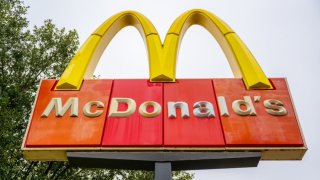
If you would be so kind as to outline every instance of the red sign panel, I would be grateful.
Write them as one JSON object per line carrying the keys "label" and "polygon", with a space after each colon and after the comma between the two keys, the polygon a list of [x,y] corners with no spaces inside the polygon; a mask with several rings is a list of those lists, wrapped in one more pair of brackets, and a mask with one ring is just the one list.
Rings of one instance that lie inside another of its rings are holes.
{"label": "red sign panel", "polygon": [[85,115],[82,110],[89,101],[99,101],[103,103],[104,107],[98,107],[95,105],[90,106],[87,111],[90,112],[106,112],[107,106],[111,90],[112,82],[111,80],[84,80],[80,91],[54,91],[54,86],[57,81],[55,80],[43,80],[41,84],[34,110],[31,123],[29,128],[25,146],[30,147],[87,147],[94,146],[99,147],[101,143],[101,139],[103,131],[103,127],[105,122],[106,114],[104,113],[97,117],[92,118]]}
{"label": "red sign panel", "polygon": [[[281,146],[304,146],[303,142],[298,124],[285,79],[281,78],[272,78],[271,81],[275,89],[273,90],[246,90],[243,81],[240,79],[214,79],[213,81],[216,94],[217,97],[221,96],[225,97],[226,106],[228,110],[229,114],[230,115],[221,117],[226,143],[227,146],[232,147],[255,147],[260,146],[264,147]],[[236,113],[238,107],[236,103],[241,104],[241,110],[240,114],[249,109],[255,111],[254,113],[247,112],[247,114],[240,115]]]}
{"label": "red sign panel", "polygon": [[278,78],[270,79],[275,89],[271,90],[246,90],[241,79],[231,79],[179,80],[175,83],[151,83],[147,80],[84,80],[80,91],[53,91],[56,80],[46,80],[42,81],[24,147],[155,147],[209,147],[213,148],[220,147],[302,147],[304,144],[285,80]]}
{"label": "red sign panel", "polygon": [[[163,124],[162,119],[163,117],[161,113],[155,117],[150,118],[144,117],[139,113],[139,108],[143,102],[151,101],[156,102],[162,107],[163,95],[162,93],[163,85],[162,83],[150,83],[146,80],[114,80],[113,85],[112,98],[129,98],[135,102],[136,106],[135,110],[132,114],[128,115],[125,114],[126,117],[108,117],[104,131],[104,134],[102,142],[102,146],[161,146],[163,143]],[[118,110],[123,112],[130,108],[127,103],[119,103],[117,111]],[[148,107],[146,107],[147,110],[152,111],[152,109],[148,109]]]}
{"label": "red sign panel", "polygon": [[[211,80],[179,80],[175,83],[168,83],[164,84],[164,146],[211,146],[215,147],[220,146],[224,146],[225,144],[218,111],[214,92]],[[207,102],[212,104],[213,108],[213,113],[212,117],[196,117],[193,111],[195,109],[194,106],[197,102]],[[189,117],[184,116],[185,114],[183,107],[174,107],[177,112],[175,117],[169,117],[169,102],[174,103],[178,103],[186,105],[188,109]]]}

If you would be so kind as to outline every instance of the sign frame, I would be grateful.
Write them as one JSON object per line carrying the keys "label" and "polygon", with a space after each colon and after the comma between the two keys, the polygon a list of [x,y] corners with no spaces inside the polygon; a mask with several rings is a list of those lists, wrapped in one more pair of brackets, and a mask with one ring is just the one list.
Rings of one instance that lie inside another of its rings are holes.
{"label": "sign frame", "polygon": [[[39,92],[42,81],[41,80],[34,103],[32,113],[29,119],[28,125],[26,131],[21,148],[23,152],[24,157],[29,160],[38,161],[68,161],[67,152],[90,152],[94,151],[99,152],[115,152],[119,151],[128,152],[156,152],[160,151],[165,152],[181,152],[179,151],[188,152],[261,152],[261,160],[301,160],[308,148],[307,147],[298,118],[293,101],[292,102],[299,129],[301,134],[304,145],[303,147],[151,147],[153,146],[147,147],[91,147],[48,147],[34,148],[26,147],[25,144],[26,144],[27,132],[29,132],[31,121],[38,96],[38,92]],[[290,98],[292,99],[290,90],[288,87]],[[285,79],[286,83],[288,81]]]}
{"label": "sign frame", "polygon": [[[272,85],[267,78],[251,53],[234,31],[225,23],[216,16],[204,10],[195,9],[186,12],[176,19],[169,30],[164,43],[162,46],[158,33],[149,20],[141,14],[133,11],[126,11],[115,15],[106,21],[91,35],[71,61],[56,86],[55,90],[79,90],[83,79],[90,78],[97,63],[104,50],[113,37],[124,27],[131,25],[137,28],[145,41],[148,50],[149,58],[150,82],[175,82],[175,74],[176,58],[179,45],[184,34],[189,27],[194,24],[199,24],[206,28],[217,40],[224,51],[231,67],[236,77],[242,77],[248,90],[257,89],[273,89]],[[105,152],[114,152],[118,151],[129,152],[155,152],[162,151],[177,152],[181,151],[188,152],[262,152],[261,160],[301,160],[307,150],[307,146],[305,141],[296,110],[294,110],[303,143],[303,147],[207,147],[60,147],[51,147],[31,148],[25,146],[32,119],[35,106],[38,99],[38,95],[42,80],[41,82],[34,102],[33,109],[28,124],[21,148],[26,159],[37,161],[68,161],[67,152],[86,152],[92,151]],[[286,81],[290,98],[294,109],[294,104],[287,81]]]}

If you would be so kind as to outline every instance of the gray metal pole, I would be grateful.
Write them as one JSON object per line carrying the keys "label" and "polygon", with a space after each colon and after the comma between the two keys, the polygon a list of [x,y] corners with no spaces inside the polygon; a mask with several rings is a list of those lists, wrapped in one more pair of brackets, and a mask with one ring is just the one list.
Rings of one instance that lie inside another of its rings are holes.
{"label": "gray metal pole", "polygon": [[155,162],[155,178],[153,179],[158,180],[172,180],[172,173],[171,162]]}

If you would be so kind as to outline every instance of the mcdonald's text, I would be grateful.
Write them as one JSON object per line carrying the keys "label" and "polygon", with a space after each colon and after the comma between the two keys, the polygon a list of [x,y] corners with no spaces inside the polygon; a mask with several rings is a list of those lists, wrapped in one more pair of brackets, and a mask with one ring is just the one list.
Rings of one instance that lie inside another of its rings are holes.
{"label": "mcdonald's text", "polygon": [[[41,116],[43,118],[47,118],[52,110],[54,111],[56,117],[63,117],[67,111],[70,110],[70,117],[78,117],[79,109],[79,97],[70,97],[64,105],[61,98],[52,98],[43,112]],[[135,100],[130,98],[112,98],[111,100],[108,117],[128,117],[133,114],[136,110],[137,105]],[[257,114],[253,102],[259,103],[261,96],[254,96],[254,101],[252,101],[252,97],[248,96],[244,96],[243,99],[234,100],[232,103],[232,109],[238,116],[256,116]],[[204,101],[198,101],[193,104],[193,109],[192,111],[194,116],[200,118],[211,118],[216,116],[212,102]],[[138,110],[140,115],[147,118],[152,118],[158,116],[162,111],[162,106],[158,102],[152,101],[145,101],[140,105]],[[180,109],[182,119],[183,118],[189,118],[190,116],[189,106],[187,102],[181,101],[174,102],[170,101],[167,104],[168,114],[168,118],[176,118],[177,114],[177,109]],[[282,102],[274,99],[265,99],[263,104],[267,113],[274,116],[282,116],[287,114],[287,111]],[[98,117],[105,112],[99,108],[104,108],[105,104],[101,101],[90,101],[86,103],[82,109],[84,115],[91,118]],[[226,117],[230,114],[226,104],[225,96],[218,96],[218,106],[221,115]],[[122,104],[126,106],[126,110],[119,110],[119,104]],[[92,106],[96,106],[96,110],[92,111]]]}

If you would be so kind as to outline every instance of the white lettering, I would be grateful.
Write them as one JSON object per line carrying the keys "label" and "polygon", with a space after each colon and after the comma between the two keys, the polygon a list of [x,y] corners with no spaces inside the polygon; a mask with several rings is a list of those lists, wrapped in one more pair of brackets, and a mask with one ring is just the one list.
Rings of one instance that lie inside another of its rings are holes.
{"label": "white lettering", "polygon": [[224,96],[218,96],[218,98],[217,98],[220,111],[221,116],[227,117],[228,115],[229,117],[229,112],[227,106],[226,101]]}
{"label": "white lettering", "polygon": [[272,99],[267,99],[269,100],[265,100],[264,103],[265,108],[268,108],[264,110],[266,111],[266,112],[272,115],[277,116],[282,116],[287,114],[287,111],[284,106],[283,108],[283,103],[281,101]]}
{"label": "white lettering", "polygon": [[96,110],[95,112],[91,112],[91,107],[94,105],[96,105],[97,108],[104,108],[104,103],[100,101],[91,101],[87,103],[86,103],[83,108],[83,114],[88,117],[96,117],[100,116],[103,112],[103,110]]}
{"label": "white lettering", "polygon": [[190,117],[189,112],[188,104],[184,102],[168,102],[168,118],[176,118],[176,108],[180,108],[181,112],[181,116],[182,118],[186,118]]}
{"label": "white lettering", "polygon": [[52,98],[48,105],[42,114],[41,117],[48,117],[53,108],[55,108],[55,116],[60,117],[62,117],[71,106],[70,116],[73,117],[77,117],[78,115],[78,98],[74,97],[71,98],[69,98],[65,104],[65,105],[62,106],[62,102],[61,98]]}
{"label": "white lettering", "polygon": [[193,107],[194,107],[193,114],[197,117],[202,118],[209,117],[207,118],[214,117],[215,117],[215,114],[214,109],[212,103],[205,101],[199,101],[201,102],[196,102]]}
{"label": "white lettering", "polygon": [[[139,108],[139,113],[144,117],[148,118],[152,118],[158,116],[161,112],[161,107],[159,103],[152,101],[149,101],[142,103]],[[147,110],[146,110],[148,106],[153,106],[153,112],[147,112]]]}
{"label": "white lettering", "polygon": [[[250,97],[251,96],[244,96],[244,100],[237,100],[233,101],[232,106],[232,108],[236,114],[243,116],[255,116],[256,114],[256,112],[254,106]],[[241,105],[243,105],[245,106],[245,110],[241,109]]]}
{"label": "white lettering", "polygon": [[[109,112],[108,118],[109,117],[127,117],[134,113],[136,109],[136,103],[133,99],[129,98],[112,98],[111,101]],[[128,105],[127,109],[124,111],[118,111],[119,102],[120,103],[124,103]]]}

